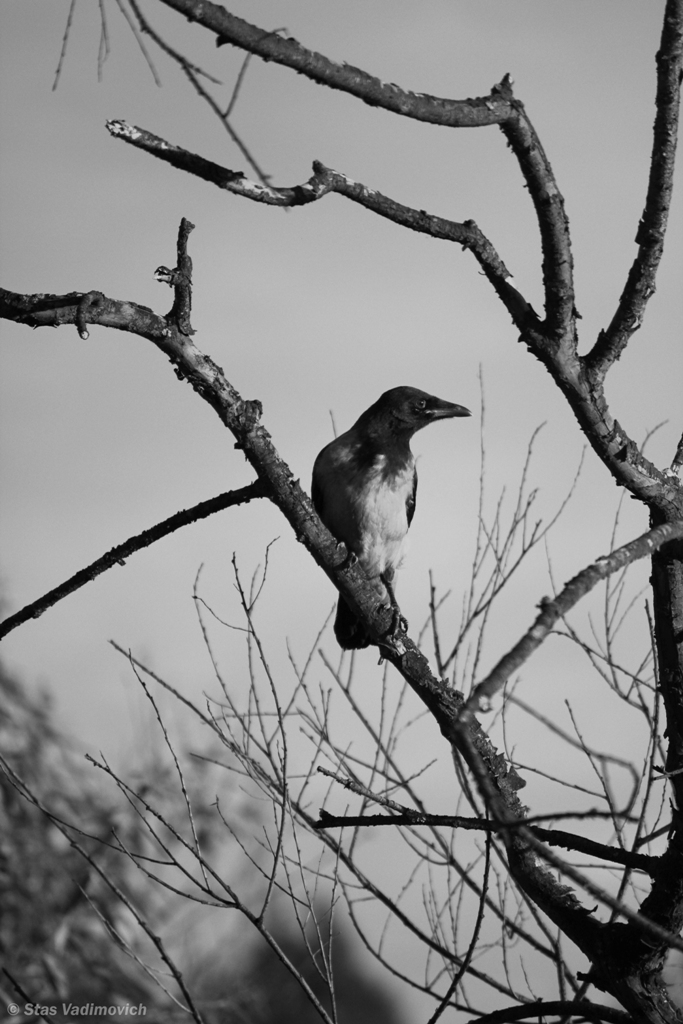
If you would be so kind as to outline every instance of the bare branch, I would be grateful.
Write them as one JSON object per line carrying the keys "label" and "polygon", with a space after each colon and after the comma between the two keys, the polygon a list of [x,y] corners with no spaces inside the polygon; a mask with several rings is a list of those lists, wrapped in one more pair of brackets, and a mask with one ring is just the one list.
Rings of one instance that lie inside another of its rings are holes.
{"label": "bare branch", "polygon": [[[482,831],[487,833],[496,832],[514,827],[515,823],[502,824],[482,818],[467,818],[456,816],[418,813],[407,808],[399,814],[355,815],[333,815],[321,808],[319,820],[315,827],[320,830],[337,827],[372,827],[401,826],[410,827],[423,825],[432,826],[436,825]],[[661,858],[637,853],[625,849],[612,847],[578,835],[558,830],[550,830],[528,825],[527,821],[518,821],[516,825],[528,827],[537,838],[548,845],[576,851],[612,863],[620,864],[653,876],[657,874],[661,865]]]}
{"label": "bare branch", "polygon": [[590,1021],[606,1022],[604,1024],[635,1024],[634,1018],[624,1011],[582,999],[572,1000],[541,1000],[523,1005],[505,1008],[477,1017],[477,1024],[513,1024],[513,1022],[529,1020],[533,1022],[547,1015],[556,1015],[564,1020],[581,1015]]}
{"label": "bare branch", "polygon": [[499,123],[512,112],[509,100],[500,87],[494,86],[489,96],[474,99],[451,100],[405,90],[393,83],[387,83],[351,65],[336,62],[304,47],[294,38],[282,36],[281,30],[264,30],[233,15],[223,7],[205,0],[161,0],[165,4],[216,34],[217,45],[230,44],[273,62],[289,67],[317,83],[349,93],[372,106],[430,123],[453,127],[475,127]]}
{"label": "bare branch", "polygon": [[656,116],[654,124],[652,153],[647,195],[636,238],[639,249],[629,274],[615,314],[608,328],[602,332],[585,361],[587,369],[594,380],[602,380],[612,364],[619,358],[633,333],[641,326],[648,301],[655,292],[655,280],[662,254],[673,191],[673,181],[678,128],[681,82],[683,75],[683,5],[680,0],[667,0],[657,66]]}
{"label": "bare branch", "polygon": [[110,53],[110,48],[109,37],[104,0],[98,0],[100,13],[101,28],[97,67],[98,82],[102,81],[104,63],[107,59]]}
{"label": "bare branch", "polygon": [[315,161],[313,165],[314,174],[304,183],[290,187],[277,187],[252,181],[241,172],[228,169],[166,141],[143,129],[118,120],[107,122],[107,127],[112,135],[178,168],[201,178],[228,192],[268,205],[291,208],[317,201],[330,193],[340,194],[398,225],[435,238],[455,242],[472,252],[485,275],[493,286],[521,331],[539,324],[538,319],[532,308],[509,280],[511,275],[491,243],[472,220],[459,223],[402,205],[377,191]]}
{"label": "bare branch", "polygon": [[[626,1008],[642,1008],[642,981],[629,977],[633,970],[640,980],[647,971],[654,984],[649,996],[658,1013],[661,1006],[671,1006],[659,976],[664,957],[669,948],[683,949],[683,942],[678,933],[680,926],[676,899],[668,892],[668,905],[663,906],[661,889],[655,898],[656,884],[639,911],[635,911],[555,854],[533,834],[533,830],[523,825],[504,834],[512,875],[538,906],[581,948],[587,951],[593,963],[591,976],[599,986],[615,994]],[[476,749],[468,732],[458,725],[455,730],[454,741],[469,767],[493,817],[501,823],[510,823],[515,820],[497,793],[495,783]],[[607,926],[598,926],[598,935],[590,912],[580,907],[572,890],[558,886],[548,867],[566,876],[589,894],[627,919],[628,925],[613,921]],[[670,848],[661,861],[657,881],[677,879],[678,851]],[[653,1011],[652,1020],[665,1022],[668,1018]],[[613,942],[605,944],[608,932]],[[545,862],[546,867],[541,868],[538,858]]]}
{"label": "bare branch", "polygon": [[555,624],[587,593],[600,581],[639,558],[650,556],[665,543],[683,537],[683,523],[668,523],[656,527],[584,569],[566,585],[560,594],[553,600],[545,598],[540,602],[541,612],[532,626],[520,640],[498,663],[485,679],[475,687],[465,706],[464,713],[478,709],[483,701],[491,699],[505,684],[510,677],[543,642]]}
{"label": "bare branch", "polygon": [[129,0],[143,32],[149,35],[158,46],[179,65],[198,94],[209,106],[220,121],[232,140],[237,146],[263,185],[268,183],[269,175],[262,171],[255,159],[229,121],[229,116],[233,109],[251,54],[247,55],[237,79],[230,102],[226,111],[222,112],[218,104],[201,82],[201,78],[206,78],[218,85],[218,80],[192,63],[182,54],[170,46],[151,26],[144,16],[135,0]]}
{"label": "bare branch", "polygon": [[[218,39],[294,69],[321,84],[347,92],[372,105],[425,122],[455,127],[477,127],[498,123],[516,155],[535,207],[542,239],[546,318],[543,324],[497,265],[492,252],[484,253],[481,239],[469,239],[461,233],[471,222],[458,226],[461,244],[472,249],[531,351],[540,359],[562,389],[588,439],[616,480],[640,499],[668,514],[679,515],[683,500],[674,480],[645,460],[626,432],[611,416],[601,386],[601,378],[587,372],[576,351],[575,313],[570,236],[563,201],[548,159],[522,104],[514,99],[508,75],[487,97],[471,100],[449,100],[406,91],[345,64],[339,64],[304,48],[296,41],[253,26],[212,3],[195,0],[161,0],[217,35]],[[271,190],[247,181],[244,177],[119,122],[112,122],[109,129],[137,145],[149,144],[148,151],[236,193],[277,206],[300,205],[320,196],[315,178],[297,188]],[[417,230],[425,230],[413,210],[408,222],[387,211],[385,197],[378,197],[385,208],[375,211]],[[338,184],[334,189],[372,208],[369,197],[379,195],[363,186],[357,186],[365,195],[363,200]],[[679,11],[682,0],[669,0],[668,12]],[[674,115],[673,105],[668,105],[668,125]],[[434,235],[433,225],[426,230]]]}
{"label": "bare branch", "polygon": [[535,338],[533,347],[537,354],[550,344],[553,357],[572,363],[576,357],[576,343],[573,271],[573,262],[568,221],[564,208],[564,201],[550,164],[535,130],[521,102],[513,98],[508,76],[502,83],[515,114],[501,122],[501,128],[517,158],[535,207],[541,238],[543,257],[542,267],[544,284],[546,321],[543,330],[543,339]]}
{"label": "bare branch", "polygon": [[157,87],[161,87],[162,84],[153,62],[137,28],[122,0],[115,0],[129,26],[139,48],[149,68],[155,83]]}
{"label": "bare branch", "polygon": [[63,37],[60,55],[51,91],[55,91],[58,85],[66,53],[76,2],[76,0],[71,0],[65,30]]}
{"label": "bare branch", "polygon": [[45,611],[101,574],[116,565],[124,565],[126,559],[136,552],[183,527],[207,517],[234,505],[242,504],[266,494],[262,481],[258,480],[242,488],[227,492],[197,504],[189,509],[178,512],[160,523],[116,546],[104,555],[35,601],[0,622],[0,640],[16,627],[32,618],[38,618]]}
{"label": "bare branch", "polygon": [[516,156],[526,180],[538,217],[544,256],[543,267],[548,335],[556,341],[562,337],[571,350],[576,347],[573,333],[574,298],[569,230],[562,197],[538,137],[520,102],[514,99],[509,75],[493,87],[488,97],[462,100],[453,100],[405,90],[393,83],[384,83],[368,73],[344,63],[340,64],[302,46],[297,40],[266,31],[237,17],[215,4],[196,0],[161,0],[216,34],[218,44],[228,43],[290,68],[320,84],[349,93],[366,103],[409,118],[453,128],[478,127],[496,124],[501,127]]}
{"label": "bare branch", "polygon": [[27,295],[16,293],[0,288],[0,318],[34,327],[76,324],[82,337],[85,322],[131,332],[160,344],[166,329],[165,319],[146,307],[124,300],[109,299],[100,292],[94,291],[87,293],[76,292],[59,295],[40,293]]}

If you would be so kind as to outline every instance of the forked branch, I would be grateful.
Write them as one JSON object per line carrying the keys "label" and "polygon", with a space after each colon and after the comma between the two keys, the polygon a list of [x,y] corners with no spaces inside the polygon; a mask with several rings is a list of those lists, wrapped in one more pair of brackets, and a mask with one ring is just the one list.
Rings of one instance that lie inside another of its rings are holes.
{"label": "forked branch", "polygon": [[531,330],[540,322],[532,308],[509,280],[511,275],[495,248],[474,221],[456,222],[403,205],[373,189],[315,161],[311,178],[301,184],[289,187],[277,187],[247,178],[242,172],[230,170],[167,141],[141,128],[117,120],[106,123],[111,135],[180,169],[211,183],[223,190],[259,203],[284,208],[293,208],[317,201],[331,193],[337,193],[402,227],[439,239],[454,242],[473,253],[482,270],[505,305],[519,330]]}
{"label": "forked branch", "polygon": [[540,603],[541,611],[528,631],[498,663],[485,679],[475,687],[463,710],[463,714],[478,710],[484,701],[490,700],[494,694],[500,691],[513,674],[543,642],[555,624],[601,581],[639,558],[650,557],[666,543],[683,538],[683,522],[666,524],[656,527],[585,568],[567,583],[559,595],[553,599],[544,598]]}

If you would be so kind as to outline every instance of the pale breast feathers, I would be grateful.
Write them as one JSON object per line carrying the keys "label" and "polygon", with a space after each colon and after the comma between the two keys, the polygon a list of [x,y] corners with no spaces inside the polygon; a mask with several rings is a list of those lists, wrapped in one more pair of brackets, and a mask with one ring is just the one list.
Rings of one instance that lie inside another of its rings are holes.
{"label": "pale breast feathers", "polygon": [[321,453],[316,466],[314,502],[324,522],[336,538],[343,541],[357,556],[367,574],[373,576],[398,567],[405,552],[408,528],[414,506],[415,468],[412,456],[397,466],[390,466],[385,455],[376,453],[369,463],[360,460],[344,446],[332,444]]}

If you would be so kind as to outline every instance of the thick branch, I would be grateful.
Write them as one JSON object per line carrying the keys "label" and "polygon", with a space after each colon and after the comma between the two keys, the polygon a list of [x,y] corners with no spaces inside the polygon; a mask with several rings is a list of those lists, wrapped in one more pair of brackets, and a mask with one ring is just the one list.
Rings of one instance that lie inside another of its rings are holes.
{"label": "thick branch", "polygon": [[673,182],[678,129],[681,82],[683,74],[683,3],[679,0],[667,0],[660,49],[657,55],[657,91],[652,153],[646,202],[636,237],[639,248],[614,316],[607,330],[601,333],[586,362],[590,374],[597,380],[602,379],[614,361],[619,358],[633,333],[641,326],[647,303],[655,291],[655,279],[663,251],[665,235],[673,192]]}
{"label": "thick branch", "polygon": [[501,122],[501,128],[518,161],[535,208],[540,231],[543,257],[542,264],[546,320],[543,326],[543,340],[529,338],[536,353],[548,346],[555,357],[561,353],[564,359],[575,358],[577,341],[575,327],[575,305],[573,275],[573,261],[568,219],[565,212],[563,199],[553,171],[539,138],[521,102],[514,99],[510,88],[509,97],[515,114]]}
{"label": "thick branch", "polygon": [[217,45],[229,44],[294,70],[319,84],[348,93],[369,105],[425,122],[452,127],[476,127],[498,123],[511,112],[509,102],[495,87],[488,97],[462,100],[453,100],[405,90],[393,83],[385,83],[366,72],[345,63],[339,63],[304,47],[294,38],[265,30],[233,15],[223,7],[205,0],[161,0],[165,4],[217,35]]}
{"label": "thick branch", "polygon": [[[0,288],[0,318],[34,327],[73,324],[79,326],[79,333],[83,336],[82,324],[84,317],[88,324],[114,328],[136,334],[161,345],[166,327],[165,319],[144,306],[124,300],[109,299],[100,292],[76,293],[57,295],[44,293],[30,294],[19,294]],[[86,298],[90,300],[84,314],[84,302]]]}
{"label": "thick branch", "polygon": [[32,618],[38,618],[46,610],[117,564],[123,565],[126,559],[136,552],[183,527],[234,505],[241,504],[262,496],[266,493],[261,481],[257,481],[239,489],[224,493],[173,515],[160,523],[120,544],[43,596],[0,622],[0,640],[16,627]]}

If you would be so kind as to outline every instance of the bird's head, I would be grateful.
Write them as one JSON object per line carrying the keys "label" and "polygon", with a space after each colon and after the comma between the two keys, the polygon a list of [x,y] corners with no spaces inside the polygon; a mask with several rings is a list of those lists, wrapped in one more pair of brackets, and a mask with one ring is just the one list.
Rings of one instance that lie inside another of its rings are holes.
{"label": "bird's head", "polygon": [[413,387],[401,386],[385,392],[378,400],[363,416],[371,422],[386,428],[392,433],[409,438],[416,432],[433,421],[446,418],[471,416],[470,411],[464,407],[441,399]]}

